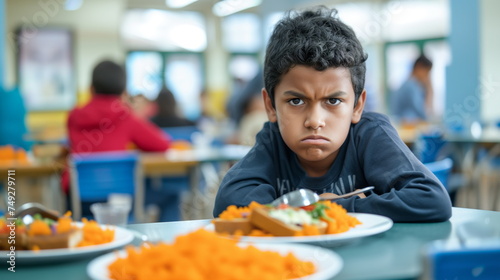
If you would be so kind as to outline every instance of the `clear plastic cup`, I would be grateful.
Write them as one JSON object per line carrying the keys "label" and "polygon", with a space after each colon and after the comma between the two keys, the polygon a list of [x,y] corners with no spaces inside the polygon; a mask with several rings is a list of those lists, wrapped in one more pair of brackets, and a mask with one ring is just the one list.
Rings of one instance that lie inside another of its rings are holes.
{"label": "clear plastic cup", "polygon": [[124,227],[127,223],[129,213],[131,208],[123,205],[119,205],[106,203],[95,203],[90,206],[91,211],[94,215],[94,219],[100,224],[107,225],[112,225]]}
{"label": "clear plastic cup", "polygon": [[108,203],[114,205],[120,205],[131,208],[132,206],[133,197],[129,194],[117,193],[110,193],[108,197]]}

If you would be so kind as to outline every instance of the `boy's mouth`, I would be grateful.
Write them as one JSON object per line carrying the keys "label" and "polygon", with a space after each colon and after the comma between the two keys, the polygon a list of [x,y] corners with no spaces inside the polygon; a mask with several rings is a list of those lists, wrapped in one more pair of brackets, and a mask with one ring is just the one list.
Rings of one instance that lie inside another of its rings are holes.
{"label": "boy's mouth", "polygon": [[330,140],[322,136],[318,135],[311,135],[302,139],[301,142],[311,144],[324,144],[328,142]]}

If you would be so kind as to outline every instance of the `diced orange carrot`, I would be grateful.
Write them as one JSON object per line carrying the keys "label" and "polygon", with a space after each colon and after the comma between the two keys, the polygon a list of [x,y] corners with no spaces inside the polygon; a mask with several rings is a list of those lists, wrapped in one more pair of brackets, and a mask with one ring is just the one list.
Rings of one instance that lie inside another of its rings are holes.
{"label": "diced orange carrot", "polygon": [[250,213],[252,209],[259,207],[263,207],[263,205],[253,201],[248,206],[240,207],[233,205],[228,206],[227,209],[222,212],[219,216],[220,219],[230,220],[233,219],[240,218],[244,217]]}
{"label": "diced orange carrot", "polygon": [[37,220],[35,219],[31,224],[28,230],[28,234],[29,236],[38,235],[50,235],[53,233],[52,232],[49,225],[45,222],[41,220]]}
{"label": "diced orange carrot", "polygon": [[266,280],[299,278],[312,274],[316,271],[315,265],[311,262],[299,260],[294,254],[290,253],[284,256],[272,251],[263,251],[251,245],[247,247],[240,247],[234,239],[223,238],[212,232],[202,229],[177,237],[172,244],[161,243],[155,244],[146,244],[138,248],[126,247],[127,257],[119,257],[108,266],[110,278],[119,280],[124,279],[144,280],[157,279],[180,279],[193,280],[216,279],[261,279]]}
{"label": "diced orange carrot", "polygon": [[115,230],[110,228],[102,228],[96,221],[90,220],[90,221],[84,218],[82,219],[83,225],[82,229],[83,231],[83,237],[82,241],[78,245],[78,247],[103,244],[108,243],[114,240]]}

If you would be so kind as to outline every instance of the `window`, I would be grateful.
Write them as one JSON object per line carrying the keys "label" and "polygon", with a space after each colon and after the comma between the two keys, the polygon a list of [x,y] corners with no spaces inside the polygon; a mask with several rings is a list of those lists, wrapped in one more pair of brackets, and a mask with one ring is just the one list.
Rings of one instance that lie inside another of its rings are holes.
{"label": "window", "polygon": [[161,54],[156,52],[133,52],[128,55],[126,63],[127,75],[128,77],[127,88],[130,95],[135,95],[142,94],[146,97],[151,100],[155,99],[162,85],[163,62]]}
{"label": "window", "polygon": [[150,100],[155,100],[163,84],[172,91],[184,116],[192,120],[196,120],[201,114],[199,95],[203,89],[204,81],[204,59],[203,55],[199,53],[178,52],[163,52],[133,51],[128,54],[126,66],[128,78],[127,91],[132,95],[142,94]]}
{"label": "window", "polygon": [[196,54],[168,54],[165,59],[165,84],[173,93],[182,111],[184,116],[192,120],[196,120],[200,115],[200,94],[203,89],[204,80],[203,77],[203,65],[200,56]]}

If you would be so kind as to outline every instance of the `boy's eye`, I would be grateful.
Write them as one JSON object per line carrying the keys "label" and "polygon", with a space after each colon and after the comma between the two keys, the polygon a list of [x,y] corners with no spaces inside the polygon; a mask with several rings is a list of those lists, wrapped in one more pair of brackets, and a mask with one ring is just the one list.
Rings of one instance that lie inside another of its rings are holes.
{"label": "boy's eye", "polygon": [[329,104],[334,105],[338,105],[341,101],[340,99],[334,98],[329,98],[328,101]]}
{"label": "boy's eye", "polygon": [[295,106],[303,104],[303,101],[299,98],[293,98],[295,99],[291,99],[287,102],[290,103],[290,104]]}

